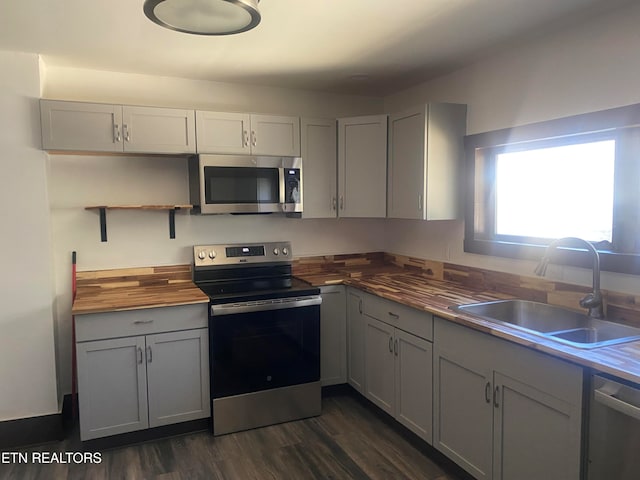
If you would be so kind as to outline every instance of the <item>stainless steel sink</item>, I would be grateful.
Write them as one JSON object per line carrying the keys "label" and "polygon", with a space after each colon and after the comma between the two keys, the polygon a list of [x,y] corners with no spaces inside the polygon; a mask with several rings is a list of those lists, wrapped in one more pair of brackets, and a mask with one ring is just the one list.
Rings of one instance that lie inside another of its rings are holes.
{"label": "stainless steel sink", "polygon": [[633,341],[640,340],[640,329],[604,320],[599,320],[577,312],[560,307],[536,302],[521,300],[502,300],[497,301],[463,305],[451,307],[452,310],[478,317],[496,323],[502,324],[561,343],[580,348],[593,348]]}

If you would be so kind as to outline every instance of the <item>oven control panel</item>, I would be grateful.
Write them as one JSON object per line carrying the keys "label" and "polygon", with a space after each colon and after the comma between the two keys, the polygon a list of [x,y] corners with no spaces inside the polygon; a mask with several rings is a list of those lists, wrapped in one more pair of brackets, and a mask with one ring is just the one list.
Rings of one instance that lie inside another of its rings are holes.
{"label": "oven control panel", "polygon": [[278,242],[218,245],[208,245],[194,246],[194,263],[195,267],[211,266],[216,265],[233,265],[249,263],[289,262],[293,259],[290,242],[284,241]]}

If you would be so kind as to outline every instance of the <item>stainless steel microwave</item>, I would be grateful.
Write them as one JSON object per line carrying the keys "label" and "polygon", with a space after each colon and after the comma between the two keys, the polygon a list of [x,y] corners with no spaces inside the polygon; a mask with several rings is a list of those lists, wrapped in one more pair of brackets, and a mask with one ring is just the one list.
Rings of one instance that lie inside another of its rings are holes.
{"label": "stainless steel microwave", "polygon": [[196,212],[205,214],[240,213],[277,213],[298,214],[302,212],[302,160],[298,157],[241,156],[235,155],[200,155],[189,158],[189,176],[190,200]]}

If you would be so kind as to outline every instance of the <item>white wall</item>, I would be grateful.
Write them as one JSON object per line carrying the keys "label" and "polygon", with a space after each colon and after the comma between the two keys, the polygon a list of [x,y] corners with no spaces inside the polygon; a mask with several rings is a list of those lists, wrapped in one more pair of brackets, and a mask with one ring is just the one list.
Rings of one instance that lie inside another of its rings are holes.
{"label": "white wall", "polygon": [[[554,35],[517,45],[481,60],[451,74],[386,97],[385,111],[394,112],[426,101],[447,101],[468,104],[467,132],[471,134],[636,103],[640,103],[640,89],[637,82],[640,77],[640,4],[636,3]],[[534,263],[464,253],[462,246],[464,231],[462,222],[414,222],[397,220],[397,228],[388,229],[387,250],[398,253],[445,260],[457,263],[528,275],[532,275]],[[603,273],[602,288],[633,293],[640,289],[640,277]],[[587,285],[591,282],[591,272],[584,269],[554,267],[549,269],[549,277]]]}
{"label": "white wall", "polygon": [[0,421],[56,413],[58,409],[52,305],[51,238],[46,176],[47,157],[40,149],[40,134],[38,98],[40,94],[39,71],[39,57],[35,55],[0,51],[0,204],[3,233],[0,237],[0,264],[2,268],[0,295]]}
{"label": "white wall", "polygon": [[46,67],[46,81],[43,85],[43,98],[137,105],[145,105],[216,110],[332,117],[381,113],[383,106],[382,98],[341,95],[272,87],[235,84],[178,78],[61,67]]}
{"label": "white wall", "polygon": [[[78,270],[107,269],[125,267],[191,263],[193,244],[282,240],[291,240],[295,256],[382,250],[384,246],[383,221],[377,220],[335,219],[331,220],[289,219],[276,216],[196,216],[180,212],[176,213],[176,240],[169,239],[168,212],[142,211],[107,211],[107,243],[100,242],[99,217],[97,211],[85,211],[84,206],[106,204],[189,204],[186,162],[185,158],[51,155],[49,185],[53,233],[59,357],[61,389],[65,394],[70,391],[70,360],[71,251],[78,252]],[[333,117],[377,113],[382,110],[382,99],[317,93],[268,87],[246,86],[163,77],[63,68],[47,68],[43,92],[45,98],[125,104],[142,104],[191,108]]]}

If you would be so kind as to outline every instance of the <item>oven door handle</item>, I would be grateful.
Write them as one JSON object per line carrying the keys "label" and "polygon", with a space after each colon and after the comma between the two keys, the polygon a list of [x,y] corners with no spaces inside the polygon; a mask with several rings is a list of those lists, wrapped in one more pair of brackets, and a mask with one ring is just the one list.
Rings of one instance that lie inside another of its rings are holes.
{"label": "oven door handle", "polygon": [[322,297],[318,295],[316,296],[311,296],[287,298],[282,298],[269,300],[245,302],[227,304],[211,305],[210,310],[211,316],[215,316],[247,313],[285,309],[304,307],[318,305],[322,303]]}

